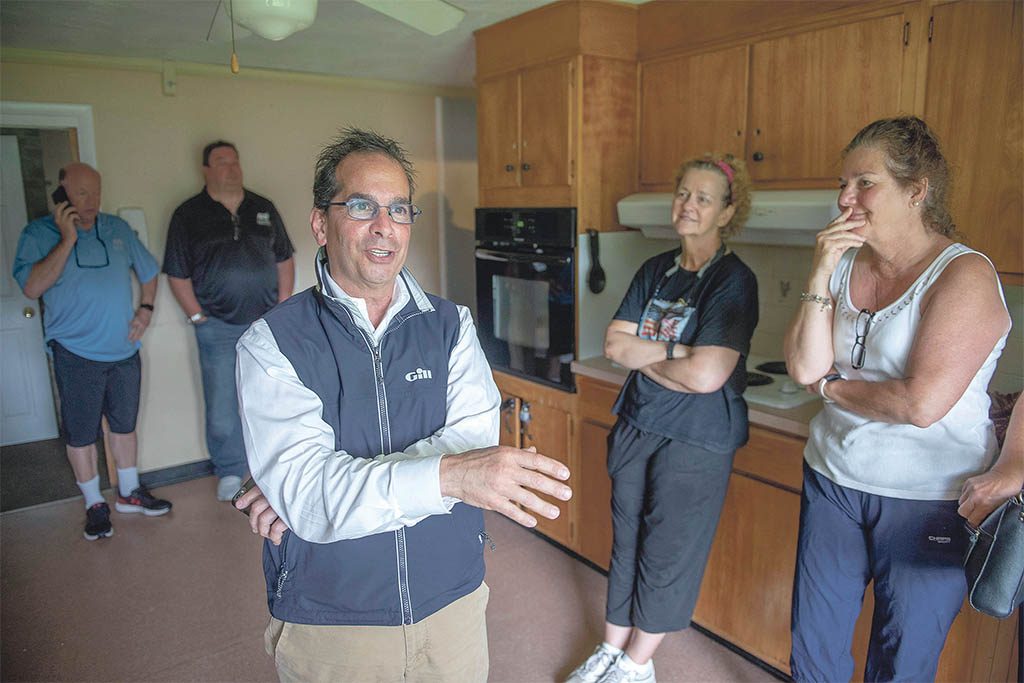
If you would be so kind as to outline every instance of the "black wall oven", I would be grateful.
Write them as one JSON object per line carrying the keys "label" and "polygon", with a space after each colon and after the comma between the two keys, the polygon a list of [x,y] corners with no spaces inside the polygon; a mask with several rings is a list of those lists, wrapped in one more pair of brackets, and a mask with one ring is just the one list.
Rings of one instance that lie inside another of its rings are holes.
{"label": "black wall oven", "polygon": [[569,391],[575,391],[574,378],[569,366],[575,357],[576,281],[576,210],[572,208],[531,208],[527,209],[481,208],[476,210],[476,270],[478,333],[483,350],[493,368]]}

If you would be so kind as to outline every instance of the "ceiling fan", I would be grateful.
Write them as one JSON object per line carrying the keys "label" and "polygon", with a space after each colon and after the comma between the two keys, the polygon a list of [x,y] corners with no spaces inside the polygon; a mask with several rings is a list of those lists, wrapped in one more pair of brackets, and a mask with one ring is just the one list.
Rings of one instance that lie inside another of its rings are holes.
{"label": "ceiling fan", "polygon": [[[281,40],[312,25],[316,17],[318,0],[219,0],[207,36],[208,41],[221,5],[226,5],[231,28],[232,53],[231,58],[231,73],[238,73],[239,66],[234,43],[235,39],[234,30],[236,24],[264,38],[275,41]],[[437,36],[457,26],[465,15],[465,11],[444,0],[353,0],[367,7],[406,24],[431,36]]]}

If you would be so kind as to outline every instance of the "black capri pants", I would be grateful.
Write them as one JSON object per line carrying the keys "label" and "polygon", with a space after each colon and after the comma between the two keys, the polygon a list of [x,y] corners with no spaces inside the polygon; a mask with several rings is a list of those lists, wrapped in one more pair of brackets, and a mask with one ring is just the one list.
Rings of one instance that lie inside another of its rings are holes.
{"label": "black capri pants", "polygon": [[608,470],[612,480],[613,547],[608,582],[606,621],[619,626],[636,627],[648,633],[662,633],[684,629],[690,622],[727,489],[735,452],[716,453],[637,429],[620,418],[608,438]]}

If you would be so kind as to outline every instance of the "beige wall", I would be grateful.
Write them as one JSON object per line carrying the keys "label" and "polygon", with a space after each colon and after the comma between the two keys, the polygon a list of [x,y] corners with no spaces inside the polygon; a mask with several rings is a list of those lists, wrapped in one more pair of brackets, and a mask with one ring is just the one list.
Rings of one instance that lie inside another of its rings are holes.
{"label": "beige wall", "polygon": [[[439,291],[438,202],[435,95],[420,88],[399,89],[325,79],[257,77],[185,73],[178,69],[176,96],[163,96],[160,72],[88,66],[5,62],[0,73],[0,91],[5,101],[87,104],[93,108],[98,168],[103,175],[103,210],[111,213],[124,206],[140,206],[145,210],[151,251],[161,261],[169,218],[177,204],[201,189],[200,156],[204,143],[222,137],[238,145],[247,187],[274,200],[295,243],[299,289],[313,284],[312,261],[316,247],[309,230],[313,160],[318,151],[342,126],[367,126],[404,143],[418,171],[417,200],[424,212],[416,225],[408,264],[427,291]],[[194,339],[162,276],[153,324],[144,339],[143,401],[140,416],[140,469],[149,471],[204,459],[202,402]],[[446,189],[449,202],[461,207],[475,205],[476,183],[451,183]]]}

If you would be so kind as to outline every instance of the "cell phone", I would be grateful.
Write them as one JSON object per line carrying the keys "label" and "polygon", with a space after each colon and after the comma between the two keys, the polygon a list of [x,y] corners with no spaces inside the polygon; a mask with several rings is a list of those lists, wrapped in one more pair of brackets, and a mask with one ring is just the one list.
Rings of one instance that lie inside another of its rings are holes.
{"label": "cell phone", "polygon": [[[231,500],[231,503],[233,507],[238,499],[250,490],[256,486],[252,476],[246,480],[238,491],[234,495]],[[250,506],[246,506],[248,507],[238,510],[248,516],[250,511]]]}
{"label": "cell phone", "polygon": [[63,185],[58,185],[51,195],[51,199],[52,199],[55,207],[63,202],[70,202],[70,200]]}

